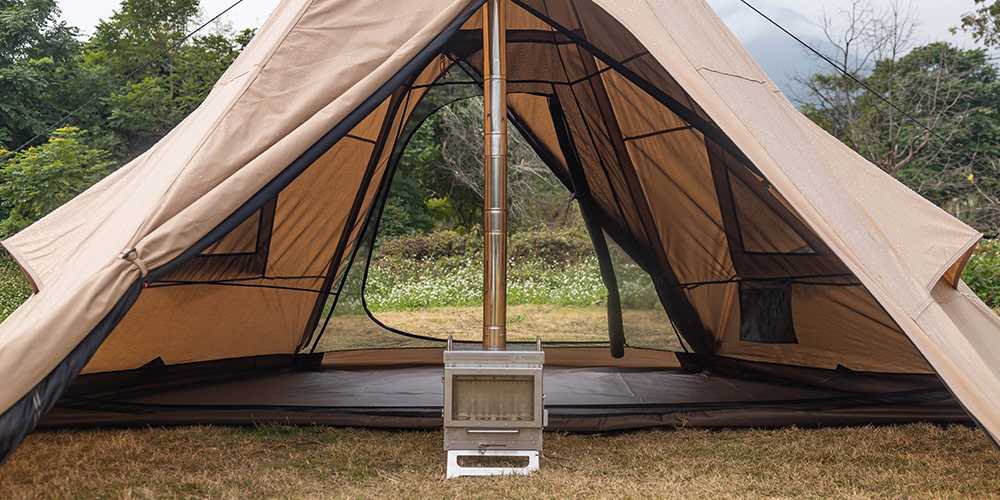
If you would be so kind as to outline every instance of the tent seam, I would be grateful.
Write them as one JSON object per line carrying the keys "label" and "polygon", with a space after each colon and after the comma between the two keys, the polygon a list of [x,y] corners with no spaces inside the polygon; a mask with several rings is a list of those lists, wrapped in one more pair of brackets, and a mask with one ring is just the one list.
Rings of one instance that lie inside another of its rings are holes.
{"label": "tent seam", "polygon": [[697,67],[697,71],[706,71],[722,75],[741,79],[762,85],[766,85],[765,81],[756,79],[749,77],[737,74],[714,69],[702,66]]}

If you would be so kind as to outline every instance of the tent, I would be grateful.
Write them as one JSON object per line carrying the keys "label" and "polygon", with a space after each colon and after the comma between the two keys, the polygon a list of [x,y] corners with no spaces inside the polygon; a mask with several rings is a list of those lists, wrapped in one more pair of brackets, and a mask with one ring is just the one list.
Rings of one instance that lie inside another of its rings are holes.
{"label": "tent", "polygon": [[[548,347],[546,389],[552,427],[579,430],[617,429],[650,425],[801,425],[963,419],[966,411],[994,441],[1000,434],[1000,319],[957,278],[981,235],[893,180],[797,112],[702,0],[510,0],[508,11],[508,116],[558,178],[575,191],[590,219],[647,271],[690,354],[631,348],[618,360],[599,347]],[[197,110],[146,153],[3,244],[33,283],[34,294],[0,326],[0,440],[5,458],[35,425],[282,421],[410,427],[440,425],[440,343],[437,347],[310,353],[308,348],[335,286],[343,276],[392,175],[402,134],[425,96],[455,64],[474,76],[482,64],[481,0],[381,1],[284,0]]]}

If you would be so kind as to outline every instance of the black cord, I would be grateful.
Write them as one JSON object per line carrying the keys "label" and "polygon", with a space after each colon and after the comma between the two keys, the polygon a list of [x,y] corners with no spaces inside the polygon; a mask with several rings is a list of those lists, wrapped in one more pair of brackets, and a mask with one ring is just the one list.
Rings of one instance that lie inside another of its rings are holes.
{"label": "black cord", "polygon": [[227,13],[244,0],[238,0],[221,12],[189,33],[179,40],[142,64],[120,79],[116,81],[102,91],[94,95],[87,101],[63,116],[44,130],[0,158],[0,162],[4,161],[50,132],[80,111],[97,100],[103,97],[139,72],[177,47],[186,41],[195,34]]}
{"label": "black cord", "polygon": [[741,0],[741,2],[817,56],[829,64],[864,89],[882,101],[940,141],[962,155],[971,162],[979,166],[984,166],[1000,175],[1000,169],[980,162],[971,154],[961,149],[953,142],[947,139],[922,123],[915,117],[899,107],[884,96],[870,87],[837,63],[818,51],[756,8],[746,0]]}
{"label": "black cord", "polygon": [[307,292],[320,294],[324,293],[322,290],[309,288],[261,284],[253,284],[228,281],[181,281],[165,280],[151,284],[146,288],[162,288],[182,286],[202,285],[223,286],[236,287],[261,288]]}

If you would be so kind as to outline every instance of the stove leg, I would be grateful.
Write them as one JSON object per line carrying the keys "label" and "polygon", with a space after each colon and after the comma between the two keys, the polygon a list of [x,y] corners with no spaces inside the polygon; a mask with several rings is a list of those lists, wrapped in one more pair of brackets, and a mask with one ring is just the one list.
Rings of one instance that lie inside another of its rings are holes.
{"label": "stove leg", "polygon": [[[535,450],[449,450],[447,461],[447,478],[453,478],[467,476],[489,476],[514,474],[527,475],[539,469],[539,452]],[[523,467],[464,467],[457,464],[460,456],[473,457],[491,456],[508,457],[528,457],[528,464]]]}

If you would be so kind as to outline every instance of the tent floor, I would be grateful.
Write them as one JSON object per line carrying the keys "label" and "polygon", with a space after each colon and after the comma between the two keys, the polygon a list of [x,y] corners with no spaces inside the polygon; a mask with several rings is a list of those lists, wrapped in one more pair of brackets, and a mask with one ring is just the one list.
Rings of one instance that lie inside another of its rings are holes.
{"label": "tent floor", "polygon": [[[967,414],[942,387],[874,393],[858,393],[773,381],[732,378],[707,372],[690,373],[674,370],[546,366],[544,374],[544,388],[550,419],[549,430],[598,431],[658,426],[800,426],[876,424],[921,421],[970,423]],[[208,424],[246,424],[270,421],[294,423],[403,428],[439,428],[442,424],[443,370],[439,365],[401,368],[357,369],[282,370],[219,381],[176,384],[116,394],[64,397],[40,423],[40,427]]]}

